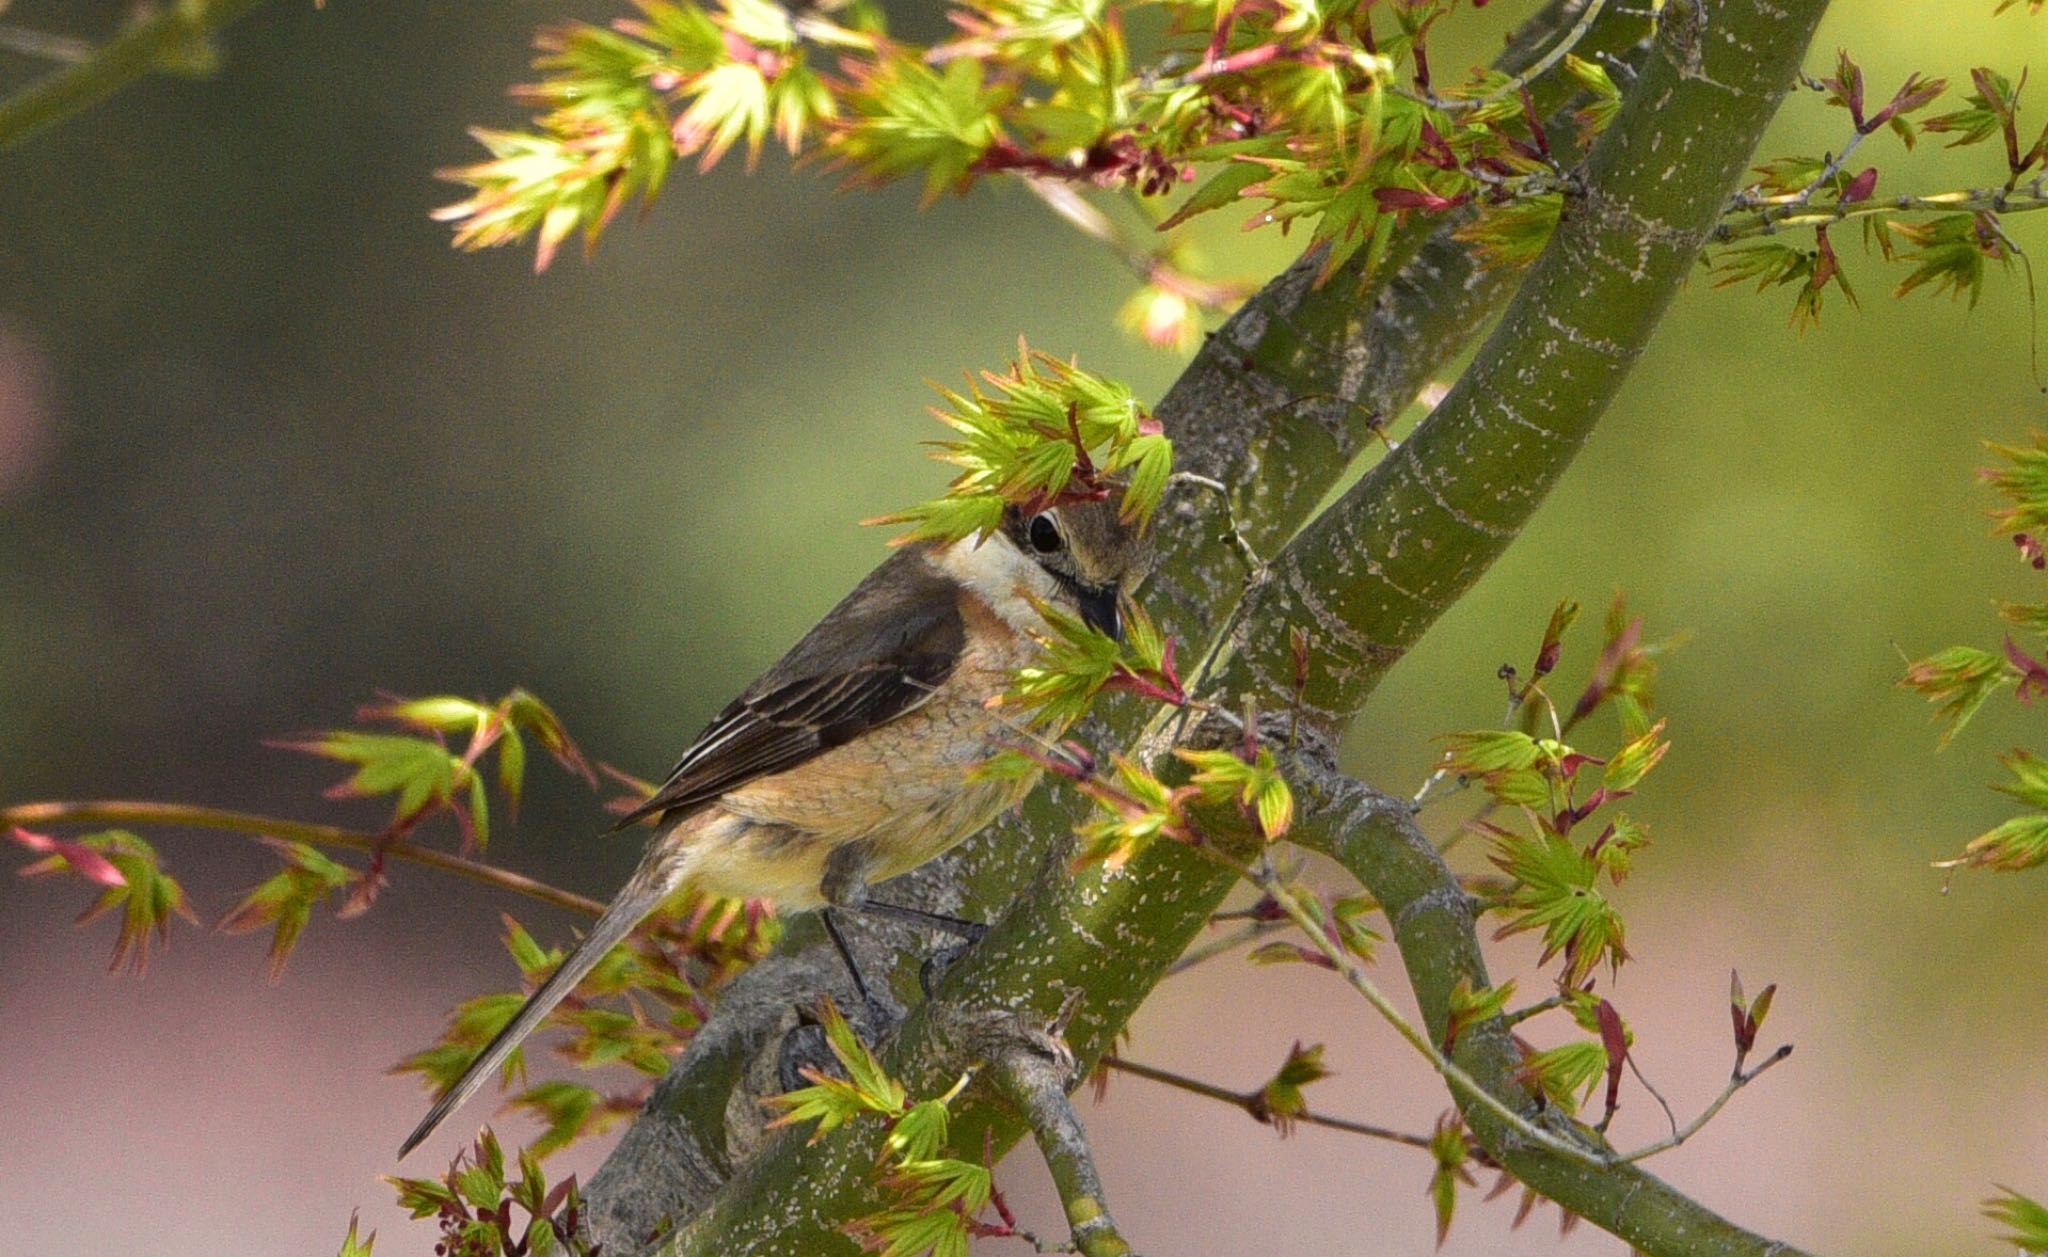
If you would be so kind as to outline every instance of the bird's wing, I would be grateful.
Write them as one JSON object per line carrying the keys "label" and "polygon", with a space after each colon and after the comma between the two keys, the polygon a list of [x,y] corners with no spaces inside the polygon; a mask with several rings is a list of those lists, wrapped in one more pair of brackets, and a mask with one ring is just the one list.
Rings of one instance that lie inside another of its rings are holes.
{"label": "bird's wing", "polygon": [[720,713],[689,747],[656,793],[619,822],[624,826],[653,815],[696,808],[759,777],[783,772],[921,706],[951,674],[965,645],[957,588],[933,571],[919,552],[906,548],[886,561],[780,661]]}

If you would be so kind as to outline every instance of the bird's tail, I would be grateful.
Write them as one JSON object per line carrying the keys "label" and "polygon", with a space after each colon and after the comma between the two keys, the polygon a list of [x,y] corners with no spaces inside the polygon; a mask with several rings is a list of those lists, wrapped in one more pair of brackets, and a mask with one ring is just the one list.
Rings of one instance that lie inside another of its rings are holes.
{"label": "bird's tail", "polygon": [[433,1106],[398,1151],[401,1159],[429,1136],[452,1113],[474,1095],[545,1018],[594,969],[606,954],[683,884],[689,873],[687,851],[676,841],[673,824],[657,834],[638,868],[591,929]]}

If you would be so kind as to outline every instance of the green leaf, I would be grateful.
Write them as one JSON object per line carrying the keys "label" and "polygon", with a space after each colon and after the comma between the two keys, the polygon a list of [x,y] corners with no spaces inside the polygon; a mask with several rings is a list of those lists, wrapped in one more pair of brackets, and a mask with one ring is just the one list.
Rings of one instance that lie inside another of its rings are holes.
{"label": "green leaf", "polygon": [[1276,1073],[1260,1090],[1256,1104],[1256,1115],[1271,1122],[1282,1137],[1291,1134],[1294,1121],[1308,1110],[1303,1088],[1332,1075],[1323,1062],[1324,1044],[1305,1047],[1297,1040]]}
{"label": "green leaf", "polygon": [[1667,721],[1660,719],[1651,729],[1626,744],[1610,758],[1603,772],[1603,787],[1611,796],[1621,792],[1633,790],[1640,782],[1661,760],[1669,749],[1670,743],[1660,738]]}
{"label": "green leaf", "polygon": [[371,797],[387,794],[396,795],[394,824],[410,823],[428,809],[452,806],[456,789],[466,789],[472,773],[460,757],[438,742],[410,736],[337,730],[306,742],[284,743],[286,747],[358,766],[354,775],[328,792],[335,797]]}
{"label": "green leaf", "polygon": [[1503,1015],[1507,1003],[1514,993],[1516,982],[1510,980],[1500,985],[1474,990],[1469,977],[1461,977],[1450,993],[1442,1051],[1450,1052],[1465,1029]]}
{"label": "green leaf", "polygon": [[1511,885],[1500,904],[1512,917],[1498,932],[1501,937],[1528,930],[1542,930],[1544,943],[1540,964],[1562,953],[1566,963],[1559,982],[1567,988],[1580,986],[1603,960],[1614,970],[1627,960],[1622,920],[1607,899],[1594,887],[1601,865],[1569,841],[1549,832],[1533,838],[1497,831],[1492,862],[1511,878]]}
{"label": "green leaf", "polygon": [[1608,1054],[1601,1042],[1580,1040],[1534,1053],[1525,1059],[1520,1069],[1521,1075],[1567,1113],[1576,1113],[1587,1094],[1601,1080],[1608,1068]]}
{"label": "green leaf", "polygon": [[863,182],[880,184],[921,170],[924,174],[923,199],[928,205],[944,192],[965,190],[974,165],[1002,133],[998,114],[1013,100],[1013,89],[1001,82],[985,82],[983,62],[961,57],[936,70],[910,49],[887,52],[877,63],[851,65],[852,83],[844,98],[845,116],[828,140],[836,161]]}
{"label": "green leaf", "polygon": [[1896,287],[1893,295],[1902,297],[1923,286],[1936,295],[1946,291],[1953,299],[1967,298],[1973,308],[1981,296],[1986,275],[1985,260],[1994,258],[2009,265],[2010,257],[1991,216],[1980,212],[1944,215],[1918,223],[1894,219],[1886,220],[1885,229],[1911,246],[1897,254],[1902,260],[1919,263]]}
{"label": "green leaf", "polygon": [[813,1071],[805,1071],[813,1086],[763,1099],[763,1103],[783,1111],[770,1125],[781,1126],[816,1120],[818,1124],[812,1135],[812,1142],[865,1112],[892,1118],[904,1114],[907,1096],[901,1084],[891,1078],[828,997],[821,1010],[821,1019],[829,1045],[849,1076],[843,1080]]}
{"label": "green leaf", "polygon": [[245,896],[216,927],[227,933],[241,933],[274,923],[273,937],[269,951],[271,979],[277,979],[315,907],[330,895],[346,888],[355,878],[355,873],[304,842],[286,842],[265,838],[266,842],[283,857],[284,867]]}
{"label": "green leaf", "polygon": [[358,1238],[359,1216],[352,1212],[347,1234],[342,1243],[337,1257],[372,1257],[377,1232],[373,1231],[366,1237]]}
{"label": "green leaf", "polygon": [[1072,494],[1096,496],[1110,488],[1112,476],[1123,474],[1121,509],[1127,520],[1143,525],[1160,502],[1171,472],[1172,446],[1125,384],[1083,370],[1077,365],[1022,347],[1006,373],[987,372],[964,393],[938,388],[944,404],[932,413],[960,436],[937,444],[934,457],[960,469],[944,496],[867,523],[913,525],[896,543],[918,540],[954,541],[995,531],[1009,503],[1039,510]]}
{"label": "green leaf", "polygon": [[[77,870],[102,886],[98,897],[76,920],[82,925],[118,908],[122,914],[110,969],[119,969],[126,962],[134,973],[146,970],[153,940],[166,945],[173,916],[197,923],[182,886],[164,870],[154,847],[138,836],[126,830],[109,830],[61,843],[32,835],[16,830],[15,840],[49,853],[19,870],[20,875],[32,877]],[[110,865],[118,880],[106,876],[103,868]]]}
{"label": "green leaf", "polygon": [[1461,775],[1478,776],[1505,771],[1510,772],[1531,769],[1545,758],[1531,735],[1512,730],[1476,730],[1445,735],[1438,740],[1446,744],[1444,767]]}
{"label": "green leaf", "polygon": [[2037,867],[2048,861],[2048,814],[2032,814],[2012,818],[1970,841],[1960,857],[1935,863],[1936,868],[1984,868],[2002,872],[2020,871]]}
{"label": "green leaf", "polygon": [[2028,1252],[2048,1251],[2048,1207],[2011,1189],[2000,1186],[1998,1190],[2001,1194],[1983,1201],[1983,1214],[2006,1229],[2001,1241]]}
{"label": "green leaf", "polygon": [[1483,261],[1490,266],[1513,269],[1530,264],[1543,252],[1561,219],[1564,198],[1560,192],[1512,200],[1503,205],[1483,207],[1477,216],[1452,232],[1454,238],[1477,247]]}
{"label": "green leaf", "polygon": [[1250,811],[1258,822],[1261,833],[1270,842],[1283,837],[1291,827],[1294,814],[1293,791],[1280,772],[1273,751],[1262,747],[1250,763],[1232,750],[1175,750],[1175,755],[1196,769],[1189,782],[1203,802],[1213,805],[1233,803]]}
{"label": "green leaf", "polygon": [[895,1121],[885,1146],[898,1161],[927,1161],[936,1157],[946,1144],[949,1114],[946,1102],[942,1099],[929,1099],[913,1105]]}
{"label": "green leaf", "polygon": [[1462,1125],[1454,1115],[1447,1114],[1438,1123],[1430,1144],[1430,1151],[1435,1163],[1429,1189],[1436,1217],[1438,1248],[1442,1246],[1453,1224],[1459,1185],[1473,1185],[1474,1181],[1468,1166],[1471,1156],[1471,1147]]}
{"label": "green leaf", "polygon": [[2004,659],[1993,652],[1956,645],[1909,664],[1898,685],[1921,694],[1938,706],[1934,717],[1945,725],[1938,744],[1945,747],[1974,715],[1990,695],[2014,679]]}
{"label": "green leaf", "polygon": [[1999,758],[2013,776],[2013,782],[1994,785],[1994,789],[2033,807],[2048,811],[2048,762],[2022,749],[2016,748]]}
{"label": "green leaf", "polygon": [[1197,188],[1195,192],[1170,216],[1160,224],[1160,230],[1172,230],[1196,216],[1235,203],[1245,192],[1268,174],[1267,168],[1248,162],[1227,162]]}
{"label": "green leaf", "polygon": [[629,1115],[605,1103],[602,1096],[593,1087],[564,1080],[548,1080],[527,1088],[512,1099],[512,1105],[528,1112],[542,1122],[544,1131],[525,1151],[535,1157],[545,1157],[584,1138],[602,1134]]}

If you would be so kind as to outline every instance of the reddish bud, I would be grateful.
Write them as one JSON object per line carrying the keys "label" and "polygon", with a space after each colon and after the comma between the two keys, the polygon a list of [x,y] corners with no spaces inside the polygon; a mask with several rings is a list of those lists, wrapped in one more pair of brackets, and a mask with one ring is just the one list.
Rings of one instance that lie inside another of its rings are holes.
{"label": "reddish bud", "polygon": [[2013,540],[2025,560],[2037,570],[2048,569],[2048,552],[2045,552],[2040,540],[2028,533],[2015,533]]}
{"label": "reddish bud", "polygon": [[2011,636],[2007,635],[2005,639],[2005,653],[2009,663],[2021,674],[2016,693],[2021,702],[2030,702],[2035,696],[2048,695],[2048,665],[2034,658],[2016,645]]}

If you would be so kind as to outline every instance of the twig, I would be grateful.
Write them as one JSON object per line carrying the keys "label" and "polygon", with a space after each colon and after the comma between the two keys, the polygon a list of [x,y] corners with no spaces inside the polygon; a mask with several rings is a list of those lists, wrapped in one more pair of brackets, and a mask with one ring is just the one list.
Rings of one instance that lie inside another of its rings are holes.
{"label": "twig", "polygon": [[1503,1020],[1506,1025],[1512,1026],[1570,1002],[1570,997],[1563,995],[1555,995],[1523,1008],[1504,1013]]}
{"label": "twig", "polygon": [[97,47],[87,59],[51,75],[0,102],[0,148],[6,148],[110,96],[152,72],[173,71],[199,64],[195,55],[214,31],[256,7],[262,0],[171,0],[129,25]]}
{"label": "twig", "polygon": [[1174,265],[1167,249],[1149,249],[1140,244],[1074,187],[1056,179],[1024,173],[1021,177],[1027,189],[1061,219],[1104,246],[1142,282],[1155,284],[1178,295],[1206,311],[1227,311],[1247,295],[1241,285],[1205,281],[1189,275]]}
{"label": "twig", "polygon": [[1542,57],[1486,94],[1473,98],[1440,97],[1430,92],[1412,92],[1406,89],[1395,89],[1403,96],[1451,113],[1472,112],[1518,93],[1560,63],[1585,37],[1605,6],[1607,0],[1589,0],[1571,28]]}
{"label": "twig", "polygon": [[1287,924],[1279,921],[1254,921],[1238,930],[1209,938],[1189,948],[1167,971],[1167,977],[1179,975],[1209,960],[1256,941],[1271,933],[1287,928]]}
{"label": "twig", "polygon": [[1814,195],[1824,186],[1832,182],[1844,169],[1849,158],[1867,136],[1868,132],[1856,131],[1840,151],[1828,159],[1817,176],[1786,204],[1788,209],[1802,208],[1811,202]]}
{"label": "twig", "polygon": [[[1887,215],[1972,212],[1981,211],[2006,214],[2048,209],[2048,176],[2038,177],[2019,189],[1975,188],[1925,195],[1907,195],[1807,208],[1796,193],[1784,197],[1751,199],[1732,208],[1712,231],[1711,240],[1721,243],[1777,233],[1781,229],[1831,225],[1848,220]],[[1784,207],[1801,205],[1794,213],[1778,212]]]}
{"label": "twig", "polygon": [[[1111,1054],[1103,1056],[1100,1062],[1103,1066],[1194,1094],[1220,1101],[1241,1110],[1263,1123],[1271,1122],[1261,1111],[1258,1092],[1237,1092],[1223,1087]],[[1375,1125],[1303,1110],[1290,1116],[1289,1120],[1373,1138],[1426,1150],[1432,1146],[1429,1137]]]}
{"label": "twig", "polygon": [[604,904],[516,873],[386,835],[213,808],[169,803],[128,801],[34,802],[0,809],[0,827],[58,824],[96,824],[156,825],[235,832],[262,837],[273,837],[376,854],[380,852],[594,917],[603,914]]}
{"label": "twig", "polygon": [[8,23],[0,25],[0,47],[12,52],[68,65],[80,64],[90,59],[95,47],[88,41]]}
{"label": "twig", "polygon": [[1086,1257],[1132,1257],[1134,1250],[1121,1234],[1107,1208],[1105,1194],[1085,1130],[1066,1091],[1076,1070],[1073,1055],[1059,1036],[1078,1005],[1078,991],[1069,997],[1051,1025],[1040,1029],[1014,1014],[983,1015],[974,1031],[978,1055],[988,1063],[987,1079],[1026,1121],[1046,1162],[1071,1227],[1075,1251]]}
{"label": "twig", "polygon": [[1636,1060],[1635,1053],[1631,1050],[1625,1054],[1624,1059],[1628,1067],[1638,1081],[1660,1106],[1674,1135],[1678,1132],[1678,1125],[1674,1110],[1659,1089],[1652,1084]]}
{"label": "twig", "polygon": [[1227,536],[1245,567],[1248,579],[1256,581],[1263,578],[1269,568],[1245,535],[1236,514],[1229,487],[1220,481],[1197,473],[1182,471],[1169,476],[1169,483],[1185,483],[1206,489],[1215,494],[1221,502],[1227,527]]}
{"label": "twig", "polygon": [[1680,1146],[1711,1121],[1737,1092],[1792,1053],[1792,1045],[1786,1043],[1754,1069],[1744,1072],[1738,1065],[1725,1088],[1693,1121],[1665,1138],[1616,1158],[1618,1162],[1624,1164],[1634,1163]]}
{"label": "twig", "polygon": [[1250,872],[1253,881],[1282,907],[1338,972],[1446,1080],[1450,1087],[1493,1113],[1524,1138],[1553,1152],[1599,1169],[1614,1164],[1609,1156],[1538,1126],[1489,1091],[1437,1048],[1430,1038],[1405,1017],[1379,989],[1355,957],[1340,945],[1275,873],[1269,860],[1262,859]]}

